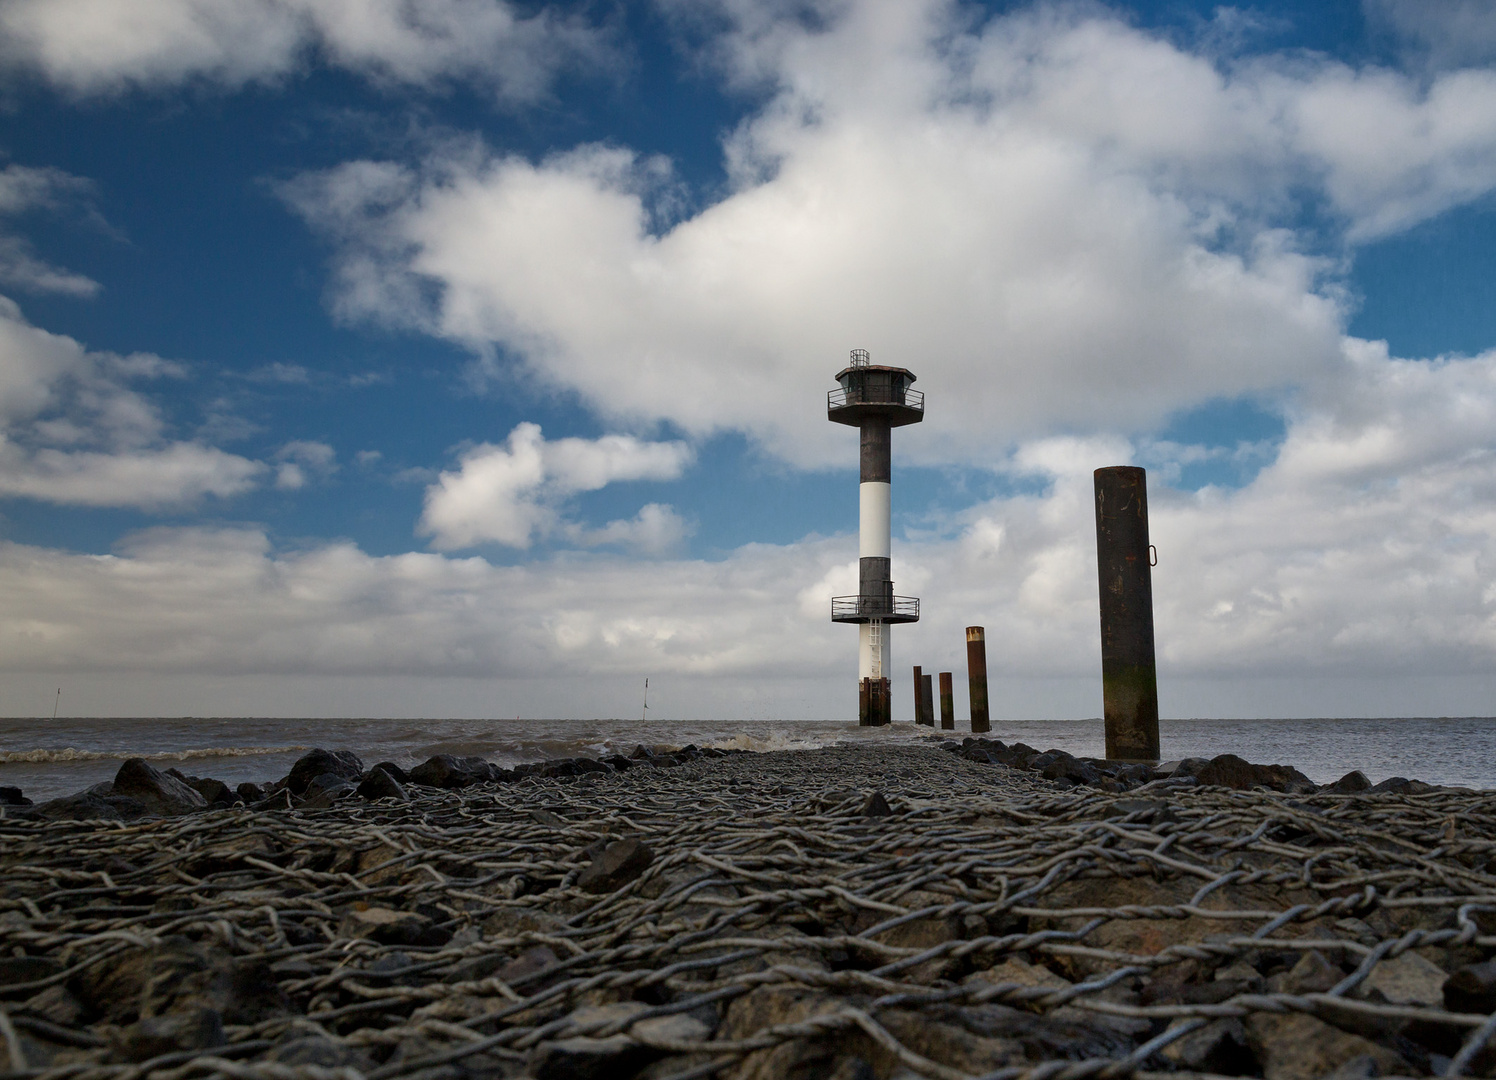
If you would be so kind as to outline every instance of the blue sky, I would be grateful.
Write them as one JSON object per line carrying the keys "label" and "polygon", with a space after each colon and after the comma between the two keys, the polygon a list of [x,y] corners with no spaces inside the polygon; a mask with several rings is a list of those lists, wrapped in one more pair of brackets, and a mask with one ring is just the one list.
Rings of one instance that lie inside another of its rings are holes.
{"label": "blue sky", "polygon": [[895,636],[895,667],[960,668],[961,626],[987,624],[1003,716],[1091,716],[1099,709],[1089,470],[1130,461],[1151,469],[1163,711],[1177,716],[1491,713],[1496,396],[1496,9],[1475,0],[1133,5],[658,0],[622,5],[372,0],[0,0],[0,543],[7,712],[45,712],[57,683],[80,714],[626,715],[646,674],[669,716],[850,716],[855,635],[827,621],[824,600],[855,581],[855,436],[825,422],[820,400],[851,347],[917,372],[929,419],[895,437],[895,579],[925,600],[926,621]]}

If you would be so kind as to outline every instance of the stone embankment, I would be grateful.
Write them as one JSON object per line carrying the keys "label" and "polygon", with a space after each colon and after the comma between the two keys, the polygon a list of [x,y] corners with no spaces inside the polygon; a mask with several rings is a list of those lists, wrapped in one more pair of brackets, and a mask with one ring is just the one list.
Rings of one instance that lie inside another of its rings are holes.
{"label": "stone embankment", "polygon": [[847,747],[763,754],[685,751],[501,769],[475,758],[436,758],[408,772],[341,752],[313,751],[275,784],[228,786],[130,760],[111,784],[37,806],[0,790],[0,1039],[4,1077],[55,1080],[342,1080],[546,1078],[932,1080],[1226,1075],[1282,1078],[1496,1074],[1496,795],[1350,777],[1320,789],[1292,769],[1229,758],[1125,767],[983,739],[924,747]]}

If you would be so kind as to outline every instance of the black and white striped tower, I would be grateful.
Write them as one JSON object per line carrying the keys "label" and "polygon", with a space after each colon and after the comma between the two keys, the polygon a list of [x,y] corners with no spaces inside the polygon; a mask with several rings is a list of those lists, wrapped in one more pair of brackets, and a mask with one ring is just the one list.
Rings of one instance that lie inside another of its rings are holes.
{"label": "black and white striped tower", "polygon": [[906,369],[871,365],[867,350],[852,350],[850,365],[835,375],[841,387],[828,393],[828,419],[861,429],[860,477],[859,594],[832,598],[832,621],[859,624],[859,723],[864,726],[882,726],[891,722],[890,687],[891,659],[888,628],[893,624],[919,621],[919,599],[894,595],[891,574],[891,429],[923,420],[923,394],[909,389],[916,377]]}

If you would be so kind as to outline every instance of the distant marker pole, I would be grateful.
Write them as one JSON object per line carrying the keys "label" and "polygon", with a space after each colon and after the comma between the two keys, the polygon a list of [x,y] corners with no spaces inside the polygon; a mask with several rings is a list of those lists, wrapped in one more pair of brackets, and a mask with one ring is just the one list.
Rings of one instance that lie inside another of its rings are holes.
{"label": "distant marker pole", "polygon": [[980,626],[966,627],[971,732],[976,733],[986,733],[990,731],[987,671],[984,628]]}
{"label": "distant marker pole", "polygon": [[1160,751],[1151,577],[1152,548],[1149,542],[1146,471],[1140,467],[1120,466],[1097,469],[1094,473],[1106,751],[1106,759],[1157,762]]}
{"label": "distant marker pole", "polygon": [[924,673],[921,678],[922,691],[919,709],[918,724],[934,728],[933,675]]}
{"label": "distant marker pole", "polygon": [[952,672],[940,672],[939,677],[939,686],[941,713],[941,730],[955,730]]}

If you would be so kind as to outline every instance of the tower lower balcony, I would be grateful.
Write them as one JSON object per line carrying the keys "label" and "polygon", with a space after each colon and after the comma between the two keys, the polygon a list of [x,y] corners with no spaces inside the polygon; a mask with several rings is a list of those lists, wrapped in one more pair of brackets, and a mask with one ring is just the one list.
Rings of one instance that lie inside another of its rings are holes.
{"label": "tower lower balcony", "polygon": [[832,622],[865,624],[876,619],[883,623],[910,623],[920,621],[920,599],[900,596],[844,596],[832,598]]}

